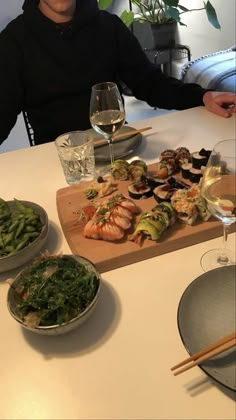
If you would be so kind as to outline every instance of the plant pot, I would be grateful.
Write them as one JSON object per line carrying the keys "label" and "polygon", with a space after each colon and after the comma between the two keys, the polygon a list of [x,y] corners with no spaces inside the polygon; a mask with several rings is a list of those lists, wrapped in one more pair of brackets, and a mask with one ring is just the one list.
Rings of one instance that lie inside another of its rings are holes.
{"label": "plant pot", "polygon": [[177,22],[170,22],[172,23],[158,24],[151,24],[152,34],[153,36],[154,48],[158,49],[171,48],[175,46],[175,41],[177,25]]}

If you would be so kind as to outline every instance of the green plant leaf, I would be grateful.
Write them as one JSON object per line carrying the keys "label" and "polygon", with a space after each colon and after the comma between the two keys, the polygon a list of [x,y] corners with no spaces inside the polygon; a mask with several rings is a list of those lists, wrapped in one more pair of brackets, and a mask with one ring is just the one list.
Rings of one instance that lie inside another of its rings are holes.
{"label": "green plant leaf", "polygon": [[[135,21],[142,22],[140,23],[148,22],[152,24],[155,23],[160,24],[167,23],[174,20],[181,25],[187,26],[181,20],[182,14],[188,12],[204,10],[206,11],[207,17],[210,24],[217,29],[220,29],[221,27],[218,20],[216,12],[214,8],[209,0],[203,2],[202,7],[198,8],[188,8],[179,4],[179,0],[131,0],[131,2],[135,7],[135,14],[126,10],[120,16],[124,23],[129,26]],[[110,0],[98,0],[98,3],[100,3],[104,6],[110,5]]]}
{"label": "green plant leaf", "polygon": [[216,29],[221,29],[221,25],[219,23],[215,9],[212,5],[209,0],[207,2],[207,3],[204,2],[205,7],[208,20]]}
{"label": "green plant leaf", "polygon": [[98,0],[98,5],[100,9],[105,10],[112,4],[112,0]]}
{"label": "green plant leaf", "polygon": [[178,22],[180,22],[180,18],[178,9],[177,9],[174,7],[168,7],[166,10],[166,16],[169,18],[173,19]]}
{"label": "green plant leaf", "polygon": [[163,3],[168,6],[173,7],[179,7],[179,0],[163,0]]}
{"label": "green plant leaf", "polygon": [[131,11],[125,11],[127,10],[123,11],[121,15],[120,16],[121,19],[125,25],[129,27],[133,22],[134,20],[134,13]]}
{"label": "green plant leaf", "polygon": [[184,12],[188,12],[191,10],[181,5],[178,5],[178,8],[182,10]]}

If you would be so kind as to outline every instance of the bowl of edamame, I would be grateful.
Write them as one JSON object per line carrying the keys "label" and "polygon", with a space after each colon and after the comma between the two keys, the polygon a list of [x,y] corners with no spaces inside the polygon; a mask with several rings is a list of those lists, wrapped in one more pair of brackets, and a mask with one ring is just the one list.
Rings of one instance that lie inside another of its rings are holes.
{"label": "bowl of edamame", "polygon": [[11,201],[5,201],[0,198],[0,273],[15,269],[28,262],[36,256],[44,246],[48,236],[48,217],[46,211],[39,205],[32,202],[15,199]]}
{"label": "bowl of edamame", "polygon": [[8,281],[10,287],[8,291],[7,300],[8,309],[13,318],[23,327],[38,334],[45,335],[57,335],[69,332],[81,325],[92,313],[95,307],[100,293],[101,285],[101,277],[94,264],[86,258],[76,255],[49,255],[46,253],[40,256],[35,258],[32,263],[23,269],[16,277],[13,281]]}

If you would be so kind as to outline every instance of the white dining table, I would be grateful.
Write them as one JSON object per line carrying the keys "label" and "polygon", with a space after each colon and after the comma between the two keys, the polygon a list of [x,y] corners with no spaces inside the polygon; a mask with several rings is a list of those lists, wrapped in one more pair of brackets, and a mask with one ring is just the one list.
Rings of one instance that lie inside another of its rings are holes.
{"label": "white dining table", "polygon": [[[169,369],[188,355],[180,337],[177,322],[177,312],[180,299],[188,285],[203,273],[200,263],[201,254],[212,248],[222,246],[220,237],[181,249],[119,268],[102,274],[102,290],[96,309],[91,317],[75,331],[58,337],[39,336],[22,328],[9,314],[6,301],[9,285],[3,280],[15,276],[18,270],[11,271],[0,275],[0,419],[122,419],[229,420],[236,419],[235,392],[219,384],[208,376],[198,366],[176,377]],[[6,200],[19,199],[36,202],[45,208],[49,217],[50,229],[46,246],[50,253],[71,253],[61,229],[56,206],[56,190],[67,186],[54,143],[42,145],[0,154],[0,197]],[[143,141],[134,154],[149,163],[156,161],[160,152],[167,148],[187,147],[192,151],[212,148],[217,141],[236,137],[236,117],[225,119],[210,113],[202,107],[183,111],[173,112],[160,117],[137,122],[131,125],[137,128],[152,126],[151,130],[143,133]],[[235,233],[229,234],[229,245],[235,250]]]}

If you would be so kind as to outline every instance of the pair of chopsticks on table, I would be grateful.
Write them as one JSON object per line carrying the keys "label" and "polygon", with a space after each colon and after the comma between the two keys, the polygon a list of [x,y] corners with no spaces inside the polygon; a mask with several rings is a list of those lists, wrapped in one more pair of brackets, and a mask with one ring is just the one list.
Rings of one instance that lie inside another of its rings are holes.
{"label": "pair of chopsticks on table", "polygon": [[[113,143],[115,143],[121,141],[125,139],[133,136],[148,130],[152,129],[152,127],[145,127],[140,129],[127,131],[127,132],[115,135],[113,139]],[[94,141],[94,146],[96,147],[98,146],[107,144],[107,140],[103,138],[102,138]]]}
{"label": "pair of chopsticks on table", "polygon": [[174,375],[176,376],[181,373],[186,371],[206,360],[223,352],[231,348],[236,345],[236,331],[230,334],[211,344],[179,363],[171,368],[171,371],[174,371]]}

